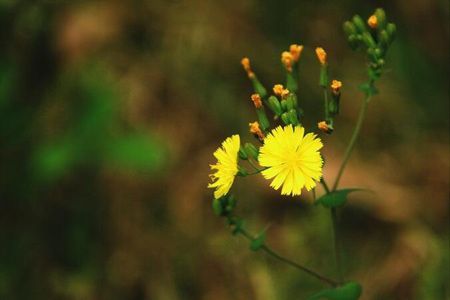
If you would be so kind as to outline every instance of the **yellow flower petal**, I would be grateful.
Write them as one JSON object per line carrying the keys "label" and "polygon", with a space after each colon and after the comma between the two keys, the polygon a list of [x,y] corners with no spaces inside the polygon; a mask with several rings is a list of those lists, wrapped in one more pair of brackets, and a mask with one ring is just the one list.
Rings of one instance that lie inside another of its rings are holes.
{"label": "yellow flower petal", "polygon": [[213,196],[217,199],[227,194],[229,191],[234,181],[234,179],[238,171],[238,153],[240,146],[240,139],[239,135],[234,135],[226,139],[222,144],[222,148],[218,148],[214,153],[214,155],[218,161],[215,165],[210,165],[211,170],[217,170],[216,174],[211,174],[210,176],[213,182],[208,184],[208,188],[216,188]]}

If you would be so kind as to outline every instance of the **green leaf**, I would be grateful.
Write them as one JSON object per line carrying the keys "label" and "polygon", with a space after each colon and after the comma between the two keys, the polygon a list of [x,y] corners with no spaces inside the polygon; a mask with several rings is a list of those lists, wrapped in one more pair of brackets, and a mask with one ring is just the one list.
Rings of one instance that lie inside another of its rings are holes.
{"label": "green leaf", "polygon": [[338,300],[357,300],[361,296],[362,290],[361,285],[355,282],[349,282],[343,286],[331,289],[323,290],[313,295],[306,299],[307,300],[323,299]]}
{"label": "green leaf", "polygon": [[342,206],[346,203],[348,194],[352,192],[359,191],[363,191],[363,189],[353,188],[347,188],[349,189],[344,189],[338,190],[328,194],[326,194],[322,196],[315,202],[320,203],[324,206],[330,208],[333,207],[338,207]]}
{"label": "green leaf", "polygon": [[250,250],[255,251],[259,250],[264,244],[265,239],[266,235],[266,232],[267,228],[264,229],[264,230],[259,233],[257,237],[252,240],[250,244]]}

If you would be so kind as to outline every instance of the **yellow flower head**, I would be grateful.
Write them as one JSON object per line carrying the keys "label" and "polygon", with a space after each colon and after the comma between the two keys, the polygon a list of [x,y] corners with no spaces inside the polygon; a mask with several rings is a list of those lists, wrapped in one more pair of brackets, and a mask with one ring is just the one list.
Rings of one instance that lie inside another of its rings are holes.
{"label": "yellow flower head", "polygon": [[279,84],[275,84],[277,85],[274,85],[273,90],[275,95],[277,96],[281,96],[284,88],[283,85]]}
{"label": "yellow flower head", "polygon": [[340,90],[340,89],[342,86],[342,82],[337,80],[333,80],[331,86],[334,92],[334,93],[339,94]]}
{"label": "yellow flower head", "polygon": [[264,140],[265,137],[261,130],[258,122],[256,121],[257,122],[249,123],[249,128],[251,133],[258,137],[260,140]]}
{"label": "yellow flower head", "polygon": [[378,21],[376,16],[374,15],[373,15],[368,18],[367,23],[372,29],[376,29],[378,25]]}
{"label": "yellow flower head", "polygon": [[315,48],[316,54],[321,64],[324,65],[326,64],[326,57],[327,55],[324,49],[320,47]]}
{"label": "yellow flower head", "polygon": [[253,78],[254,77],[254,73],[251,71],[250,64],[250,60],[246,57],[241,60],[241,63],[245,71],[246,71],[249,78]]}
{"label": "yellow flower head", "polygon": [[262,106],[262,102],[259,94],[252,94],[251,96],[251,100],[253,101],[255,108],[261,108]]}
{"label": "yellow flower head", "polygon": [[210,176],[213,182],[208,185],[208,188],[216,188],[213,196],[217,199],[227,194],[229,191],[234,181],[235,176],[238,172],[238,154],[240,146],[240,139],[239,135],[234,135],[226,139],[222,144],[222,148],[218,148],[214,153],[214,155],[218,161],[215,165],[210,165],[211,170],[217,170],[215,174],[211,174]]}
{"label": "yellow flower head", "polygon": [[266,136],[264,145],[260,148],[259,161],[260,165],[268,168],[261,173],[267,179],[274,179],[270,186],[277,190],[282,186],[281,195],[300,195],[304,186],[308,191],[316,186],[315,180],[319,181],[322,175],[322,170],[323,162],[319,151],[323,146],[321,140],[313,133],[304,134],[304,128],[299,126],[294,127],[290,125],[283,127],[279,126]]}
{"label": "yellow flower head", "polygon": [[293,58],[290,52],[286,51],[284,51],[281,56],[281,60],[284,65],[285,65],[288,72],[292,72],[292,65]]}
{"label": "yellow flower head", "polygon": [[298,61],[298,60],[300,57],[301,53],[303,49],[303,45],[299,45],[293,44],[290,47],[290,53],[294,62]]}
{"label": "yellow flower head", "polygon": [[283,89],[281,93],[282,99],[285,99],[288,95],[289,94],[289,90],[287,89]]}

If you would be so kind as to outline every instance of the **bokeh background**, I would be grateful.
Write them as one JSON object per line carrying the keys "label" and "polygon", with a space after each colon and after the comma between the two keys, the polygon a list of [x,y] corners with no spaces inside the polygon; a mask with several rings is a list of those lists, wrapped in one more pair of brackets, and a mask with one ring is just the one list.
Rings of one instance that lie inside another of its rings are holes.
{"label": "bokeh background", "polygon": [[[251,85],[240,65],[240,58],[249,56],[254,70],[267,88],[284,80],[279,55],[293,43],[306,45],[301,60],[300,102],[307,115],[306,123],[313,125],[322,118],[321,89],[317,86],[319,69],[314,50],[317,45],[327,49],[331,76],[343,81],[341,113],[332,136],[323,136],[326,160],[325,179],[333,181],[364,97],[356,86],[366,80],[364,54],[352,52],[347,46],[341,24],[357,12],[366,18],[378,7],[385,7],[389,21],[397,23],[398,37],[387,57],[387,72],[377,84],[381,93],[374,97],[356,149],[340,186],[369,188],[375,193],[355,193],[339,213],[345,277],[363,283],[363,299],[449,300],[449,2],[445,0],[337,1],[264,1],[248,0],[112,1],[1,0],[0,11],[0,299],[75,299],[240,300],[302,299],[325,287],[322,283],[261,253],[250,252],[246,239],[232,236],[211,208],[212,190],[206,188],[214,151],[226,137],[239,132],[245,142],[255,141],[248,131],[248,123],[256,118],[250,99]],[[314,206],[308,192],[298,198],[282,197],[259,176],[237,180],[232,190],[239,198],[238,213],[247,219],[246,227],[255,233],[271,223],[266,242],[282,253],[335,279],[329,210]]]}

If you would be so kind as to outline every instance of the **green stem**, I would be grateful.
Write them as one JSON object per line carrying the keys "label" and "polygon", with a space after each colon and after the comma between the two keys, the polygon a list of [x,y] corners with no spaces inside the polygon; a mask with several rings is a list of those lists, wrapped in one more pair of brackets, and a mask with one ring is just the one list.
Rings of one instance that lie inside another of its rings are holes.
{"label": "green stem", "polygon": [[324,188],[327,194],[330,194],[330,190],[326,182],[325,183],[325,179],[322,177],[320,181]]}
{"label": "green stem", "polygon": [[[345,167],[348,161],[356,143],[358,137],[365,117],[367,110],[368,104],[371,98],[371,93],[366,91],[366,95],[363,106],[359,115],[359,117],[353,133],[353,135],[347,148],[344,158],[337,175],[335,182],[333,186],[332,191],[335,191],[337,188]],[[373,86],[374,80],[370,78],[369,83],[369,91]]]}
{"label": "green stem", "polygon": [[338,274],[339,282],[340,283],[342,284],[344,280],[341,266],[340,251],[340,243],[338,230],[337,217],[337,212],[335,207],[331,208],[331,214],[333,226],[333,234],[334,240],[333,238],[334,250],[335,260]]}
{"label": "green stem", "polygon": [[[321,280],[334,287],[338,285],[338,283],[315,272],[303,266],[298,263],[291,260],[282,256],[276,252],[271,248],[264,244],[259,248],[263,250],[267,253],[273,257],[289,265],[299,269],[308,274],[320,280]],[[241,228],[239,232],[251,241],[254,239],[250,233],[249,233],[245,230]]]}

